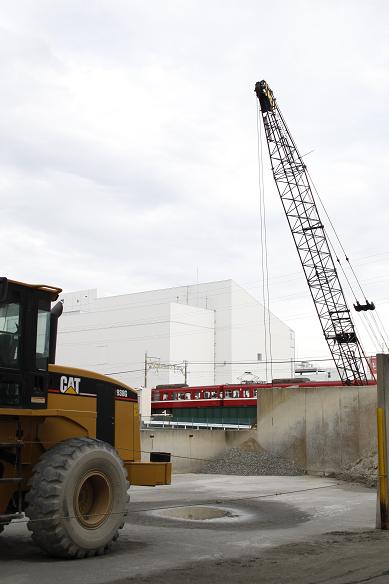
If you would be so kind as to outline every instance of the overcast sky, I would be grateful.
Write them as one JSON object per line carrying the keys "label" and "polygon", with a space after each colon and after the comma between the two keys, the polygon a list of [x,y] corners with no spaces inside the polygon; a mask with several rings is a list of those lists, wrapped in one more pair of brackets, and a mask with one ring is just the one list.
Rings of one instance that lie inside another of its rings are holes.
{"label": "overcast sky", "polygon": [[[259,207],[255,81],[265,78],[272,88],[301,153],[309,152],[307,165],[352,261],[385,323],[389,317],[387,164],[389,159],[388,4],[384,1],[175,0],[95,0],[18,0],[0,3],[0,176],[2,227],[0,233],[2,274],[16,279],[60,285],[67,291],[98,287],[100,296],[197,283],[231,278],[260,298]],[[295,330],[299,357],[328,355],[293,244],[265,157],[265,180],[271,309]],[[375,351],[371,340],[362,334],[367,351]]]}

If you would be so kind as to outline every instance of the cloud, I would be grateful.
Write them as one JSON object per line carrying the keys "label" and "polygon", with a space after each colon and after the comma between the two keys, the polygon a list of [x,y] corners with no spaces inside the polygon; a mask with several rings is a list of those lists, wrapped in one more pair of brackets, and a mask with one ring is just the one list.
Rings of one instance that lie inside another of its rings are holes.
{"label": "cloud", "polygon": [[[270,3],[261,2],[167,0],[163,3],[119,0],[83,4],[75,0],[20,2],[1,6],[0,59],[1,106],[0,111],[0,199],[2,222],[0,241],[3,272],[16,278],[62,285],[67,290],[98,287],[101,293],[122,293],[195,282],[198,271],[200,281],[233,278],[259,296],[261,289],[257,145],[255,81],[267,78],[302,153],[315,150],[305,159],[350,257],[359,262],[371,297],[386,298],[382,281],[386,270],[386,256],[373,254],[388,252],[385,166],[387,158],[388,42],[385,30],[388,8],[384,2],[330,2],[320,5],[303,0],[293,4],[280,0]],[[271,296],[274,312],[296,329],[300,355],[325,352],[311,301],[269,169],[266,150],[264,159]]]}

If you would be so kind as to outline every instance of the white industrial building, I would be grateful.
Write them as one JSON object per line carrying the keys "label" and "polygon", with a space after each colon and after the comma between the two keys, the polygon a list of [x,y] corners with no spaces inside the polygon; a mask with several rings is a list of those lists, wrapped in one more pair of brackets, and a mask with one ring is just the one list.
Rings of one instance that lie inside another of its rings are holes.
{"label": "white industrial building", "polygon": [[295,343],[293,331],[270,312],[270,326],[272,342],[272,359],[282,363],[274,363],[272,370],[265,363],[265,340],[263,307],[254,297],[232,280],[227,280],[165,289],[99,298],[95,289],[62,294],[64,310],[59,322],[57,353],[57,362],[89,369],[106,374],[110,374],[133,387],[145,387],[145,357],[147,353],[147,387],[151,388],[158,384],[184,382],[184,370],[186,361],[187,383],[191,385],[238,383],[243,379],[268,380],[293,375],[293,364]]}

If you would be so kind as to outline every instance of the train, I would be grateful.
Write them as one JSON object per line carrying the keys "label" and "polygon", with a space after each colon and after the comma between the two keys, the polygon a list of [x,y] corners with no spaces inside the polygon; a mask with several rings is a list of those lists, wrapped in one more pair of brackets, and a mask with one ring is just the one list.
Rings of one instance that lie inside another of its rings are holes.
{"label": "train", "polygon": [[151,392],[151,425],[158,426],[186,427],[184,426],[240,429],[254,427],[257,417],[257,396],[259,390],[277,387],[298,387],[339,386],[340,381],[324,382],[311,381],[307,378],[300,377],[288,379],[274,379],[272,383],[205,385],[207,386],[189,386],[185,384],[179,384],[157,385]]}
{"label": "train", "polygon": [[172,426],[177,427],[188,426],[222,428],[251,428],[257,421],[257,400],[258,390],[273,387],[286,387],[305,384],[310,380],[305,378],[299,378],[297,382],[291,379],[274,380],[272,384],[266,383],[207,385],[190,387],[184,384],[157,385],[151,392],[151,425],[158,426]]}

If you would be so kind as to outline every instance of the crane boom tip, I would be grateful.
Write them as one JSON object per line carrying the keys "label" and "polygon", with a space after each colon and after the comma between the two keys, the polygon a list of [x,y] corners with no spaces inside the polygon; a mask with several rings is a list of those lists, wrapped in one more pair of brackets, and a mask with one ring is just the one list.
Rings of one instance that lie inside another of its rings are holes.
{"label": "crane boom tip", "polygon": [[255,92],[257,96],[260,103],[261,111],[264,112],[273,110],[275,106],[275,100],[272,91],[266,81],[262,80],[255,84]]}

